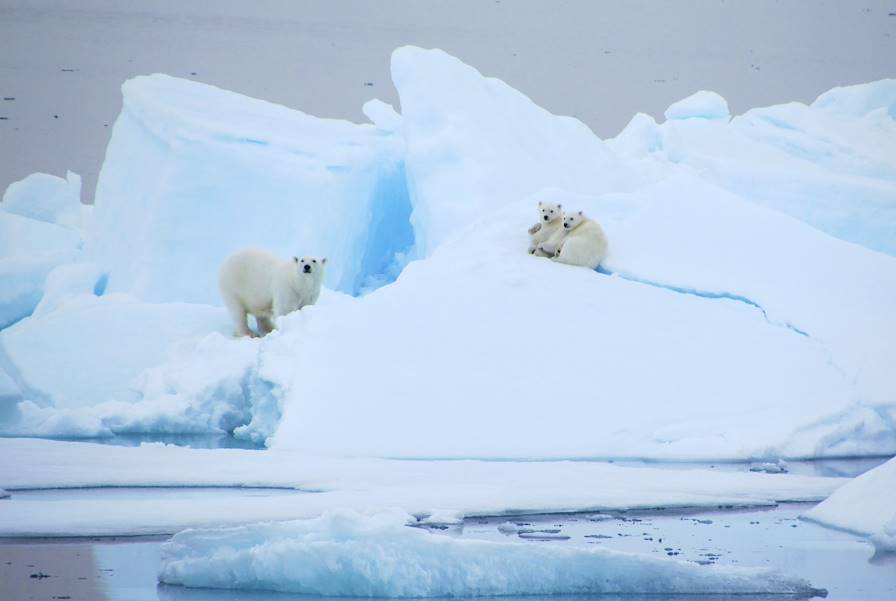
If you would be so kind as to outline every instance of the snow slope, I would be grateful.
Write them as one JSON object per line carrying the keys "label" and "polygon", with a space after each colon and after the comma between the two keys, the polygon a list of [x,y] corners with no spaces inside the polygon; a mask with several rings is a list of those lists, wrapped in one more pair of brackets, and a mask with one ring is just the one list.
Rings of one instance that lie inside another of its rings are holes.
{"label": "snow slope", "polygon": [[[124,84],[124,106],[107,153],[83,256],[70,258],[39,288],[20,278],[36,313],[0,334],[0,391],[7,404],[0,413],[0,433],[93,436],[130,432],[232,432],[276,448],[345,455],[523,458],[607,456],[722,459],[896,454],[896,384],[890,376],[896,338],[891,299],[896,297],[893,208],[896,204],[892,81],[830,91],[813,104],[762,108],[730,119],[724,98],[704,91],[671,106],[663,125],[641,114],[614,140],[601,141],[577,120],[550,115],[514,89],[437,50],[403,47],[393,53],[392,70],[403,114],[376,100],[364,105],[372,125],[320,119],[200,84],[155,74]],[[329,254],[328,291],[318,305],[282,319],[281,330],[259,341],[230,341],[213,282],[222,257],[247,244],[284,254]],[[601,221],[610,238],[610,255],[599,273],[563,266],[524,254],[537,200],[555,200]],[[17,235],[42,222],[8,214]],[[15,256],[33,254],[23,235],[12,238]]]}
{"label": "snow slope", "polygon": [[328,596],[390,597],[394,598],[577,593],[778,593],[808,595],[816,593],[808,582],[762,568],[705,567],[693,563],[592,547],[499,542],[455,538],[405,526],[414,518],[397,510],[369,515],[335,510],[315,519],[221,530],[193,530],[179,533],[163,546],[160,582],[196,587],[262,589]]}
{"label": "snow slope", "polygon": [[[664,507],[768,506],[782,501],[813,501],[823,499],[844,483],[844,479],[695,469],[636,468],[589,462],[408,461],[366,458],[342,459],[269,450],[193,449],[155,444],[130,447],[25,439],[0,439],[0,487],[13,493],[0,512],[0,536],[107,535],[172,533],[187,527],[236,525],[260,521],[310,518],[337,507],[363,511],[399,507],[429,523],[456,522],[465,516],[615,510]],[[214,502],[183,487],[268,487],[296,489],[295,494],[255,495]],[[97,487],[156,487],[153,492],[101,490]],[[34,489],[54,488],[46,495]],[[157,487],[174,487],[164,494]]]}
{"label": "snow slope", "polygon": [[896,459],[892,459],[882,465],[859,476],[807,512],[803,517],[820,524],[853,532],[869,537],[876,548],[882,551],[896,551]]}

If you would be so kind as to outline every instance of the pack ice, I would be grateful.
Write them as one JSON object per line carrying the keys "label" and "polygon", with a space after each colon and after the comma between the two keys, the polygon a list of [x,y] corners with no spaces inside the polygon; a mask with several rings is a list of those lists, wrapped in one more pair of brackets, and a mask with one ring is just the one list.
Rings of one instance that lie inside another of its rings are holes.
{"label": "pack ice", "polygon": [[327,512],[317,519],[216,530],[193,530],[179,533],[164,545],[160,581],[194,587],[260,589],[329,596],[388,597],[456,597],[526,594],[600,593],[713,593],[728,594],[767,593],[811,595],[817,592],[804,580],[783,576],[769,569],[705,567],[690,563],[589,547],[497,542],[455,538],[405,526],[415,519],[397,510],[367,515],[351,511]]}
{"label": "pack ice", "polygon": [[[392,76],[401,100],[401,114],[376,99],[364,105],[368,125],[323,119],[200,84],[160,75],[136,78],[123,85],[124,103],[101,171],[93,213],[80,220],[46,222],[46,210],[22,211],[22,202],[3,205],[4,293],[0,355],[0,432],[49,436],[107,436],[122,432],[232,432],[278,448],[324,453],[410,457],[630,457],[677,458],[812,457],[896,453],[896,383],[891,376],[896,325],[891,316],[896,285],[896,80],[830,90],[813,103],[759,108],[732,118],[723,97],[702,91],[669,107],[663,124],[639,113],[616,139],[601,141],[579,120],[551,115],[519,92],[440,51],[405,47],[392,54]],[[326,254],[332,263],[320,303],[281,319],[279,331],[261,340],[233,340],[214,283],[223,257],[245,246],[261,246],[281,255]],[[560,202],[601,222],[610,240],[610,255],[598,273],[525,254],[537,200]],[[39,248],[59,248],[38,267]],[[48,191],[33,206],[57,206]],[[26,180],[17,189],[39,191]]]}

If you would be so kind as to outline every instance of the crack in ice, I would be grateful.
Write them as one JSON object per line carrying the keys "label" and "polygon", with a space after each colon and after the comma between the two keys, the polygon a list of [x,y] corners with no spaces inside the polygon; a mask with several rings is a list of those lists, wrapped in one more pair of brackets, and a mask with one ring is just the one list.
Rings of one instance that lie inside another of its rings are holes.
{"label": "crack in ice", "polygon": [[709,299],[722,299],[736,301],[758,309],[762,314],[767,323],[774,326],[787,328],[797,334],[815,340],[805,331],[788,322],[771,321],[765,308],[748,297],[728,292],[709,291],[672,285],[659,282],[607,269],[603,267],[597,267],[598,273],[611,276],[616,276],[624,280],[668,290],[674,292]]}

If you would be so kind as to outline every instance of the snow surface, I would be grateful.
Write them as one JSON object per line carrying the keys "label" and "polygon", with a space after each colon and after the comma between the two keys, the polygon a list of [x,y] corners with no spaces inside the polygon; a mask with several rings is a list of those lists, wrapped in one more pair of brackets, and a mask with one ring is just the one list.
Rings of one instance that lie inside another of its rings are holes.
{"label": "snow surface", "polygon": [[838,490],[828,498],[807,512],[803,517],[820,524],[857,533],[870,538],[876,548],[882,551],[896,551],[896,457],[872,470],[860,475]]}
{"label": "snow surface", "polygon": [[809,595],[817,593],[808,582],[764,568],[707,567],[688,562],[582,546],[565,546],[455,538],[405,526],[415,518],[398,510],[367,515],[351,511],[332,511],[314,519],[219,530],[191,530],[177,534],[163,548],[159,581],[193,587],[260,589],[329,596],[390,597],[440,597],[527,594],[602,593],[779,593]]}
{"label": "snow surface", "polygon": [[[26,439],[0,439],[0,487],[15,493],[0,512],[0,536],[113,535],[173,533],[187,527],[236,525],[260,521],[311,518],[335,507],[363,511],[400,507],[426,523],[455,523],[467,516],[583,512],[670,507],[763,507],[786,501],[819,501],[844,484],[845,479],[711,470],[625,467],[604,463],[573,461],[545,462],[411,461],[365,458],[343,459],[269,450],[197,449],[153,444],[131,447]],[[261,489],[250,496],[215,501],[186,487],[225,487],[230,486],[294,489],[293,494],[267,494]],[[98,487],[132,487],[116,494]],[[51,497],[34,491],[40,488],[54,488]],[[159,487],[174,487],[164,496]],[[134,487],[156,487],[142,493]]]}
{"label": "snow surface", "polygon": [[[78,229],[32,218],[59,204],[35,182],[8,194],[39,196],[32,211],[0,212],[0,270],[9,270],[0,294],[6,328],[0,335],[0,433],[47,436],[107,436],[122,432],[221,432],[303,452],[404,457],[630,457],[677,459],[757,459],[896,454],[896,385],[889,373],[896,355],[896,323],[891,316],[896,283],[896,127],[891,80],[832,90],[810,106],[793,104],[757,109],[729,120],[724,115],[724,99],[704,91],[675,104],[663,125],[641,114],[614,140],[601,141],[576,119],[551,115],[515,90],[440,51],[406,47],[395,50],[391,67],[403,114],[376,99],[364,105],[372,125],[322,119],[197,83],[156,75],[129,80],[101,175],[93,215]],[[333,265],[320,304],[281,319],[280,330],[262,340],[233,340],[213,282],[223,256],[248,244],[283,254],[328,254]],[[601,274],[526,255],[526,235],[538,200],[559,201],[600,221],[610,238],[610,254]],[[73,190],[75,177],[51,190]]]}

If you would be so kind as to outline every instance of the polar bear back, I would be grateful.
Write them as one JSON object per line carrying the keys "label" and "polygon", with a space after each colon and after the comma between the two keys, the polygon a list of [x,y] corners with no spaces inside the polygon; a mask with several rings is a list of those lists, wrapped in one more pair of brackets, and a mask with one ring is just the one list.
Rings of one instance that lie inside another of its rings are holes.
{"label": "polar bear back", "polygon": [[223,297],[236,301],[245,308],[246,312],[255,315],[271,314],[276,279],[282,278],[279,272],[289,267],[289,262],[263,250],[247,249],[234,254],[225,261],[220,271],[219,286]]}
{"label": "polar bear back", "polygon": [[555,258],[556,261],[568,264],[582,266],[594,269],[606,258],[608,249],[608,241],[603,229],[597,222],[587,218],[563,238],[562,245],[560,252]]}

